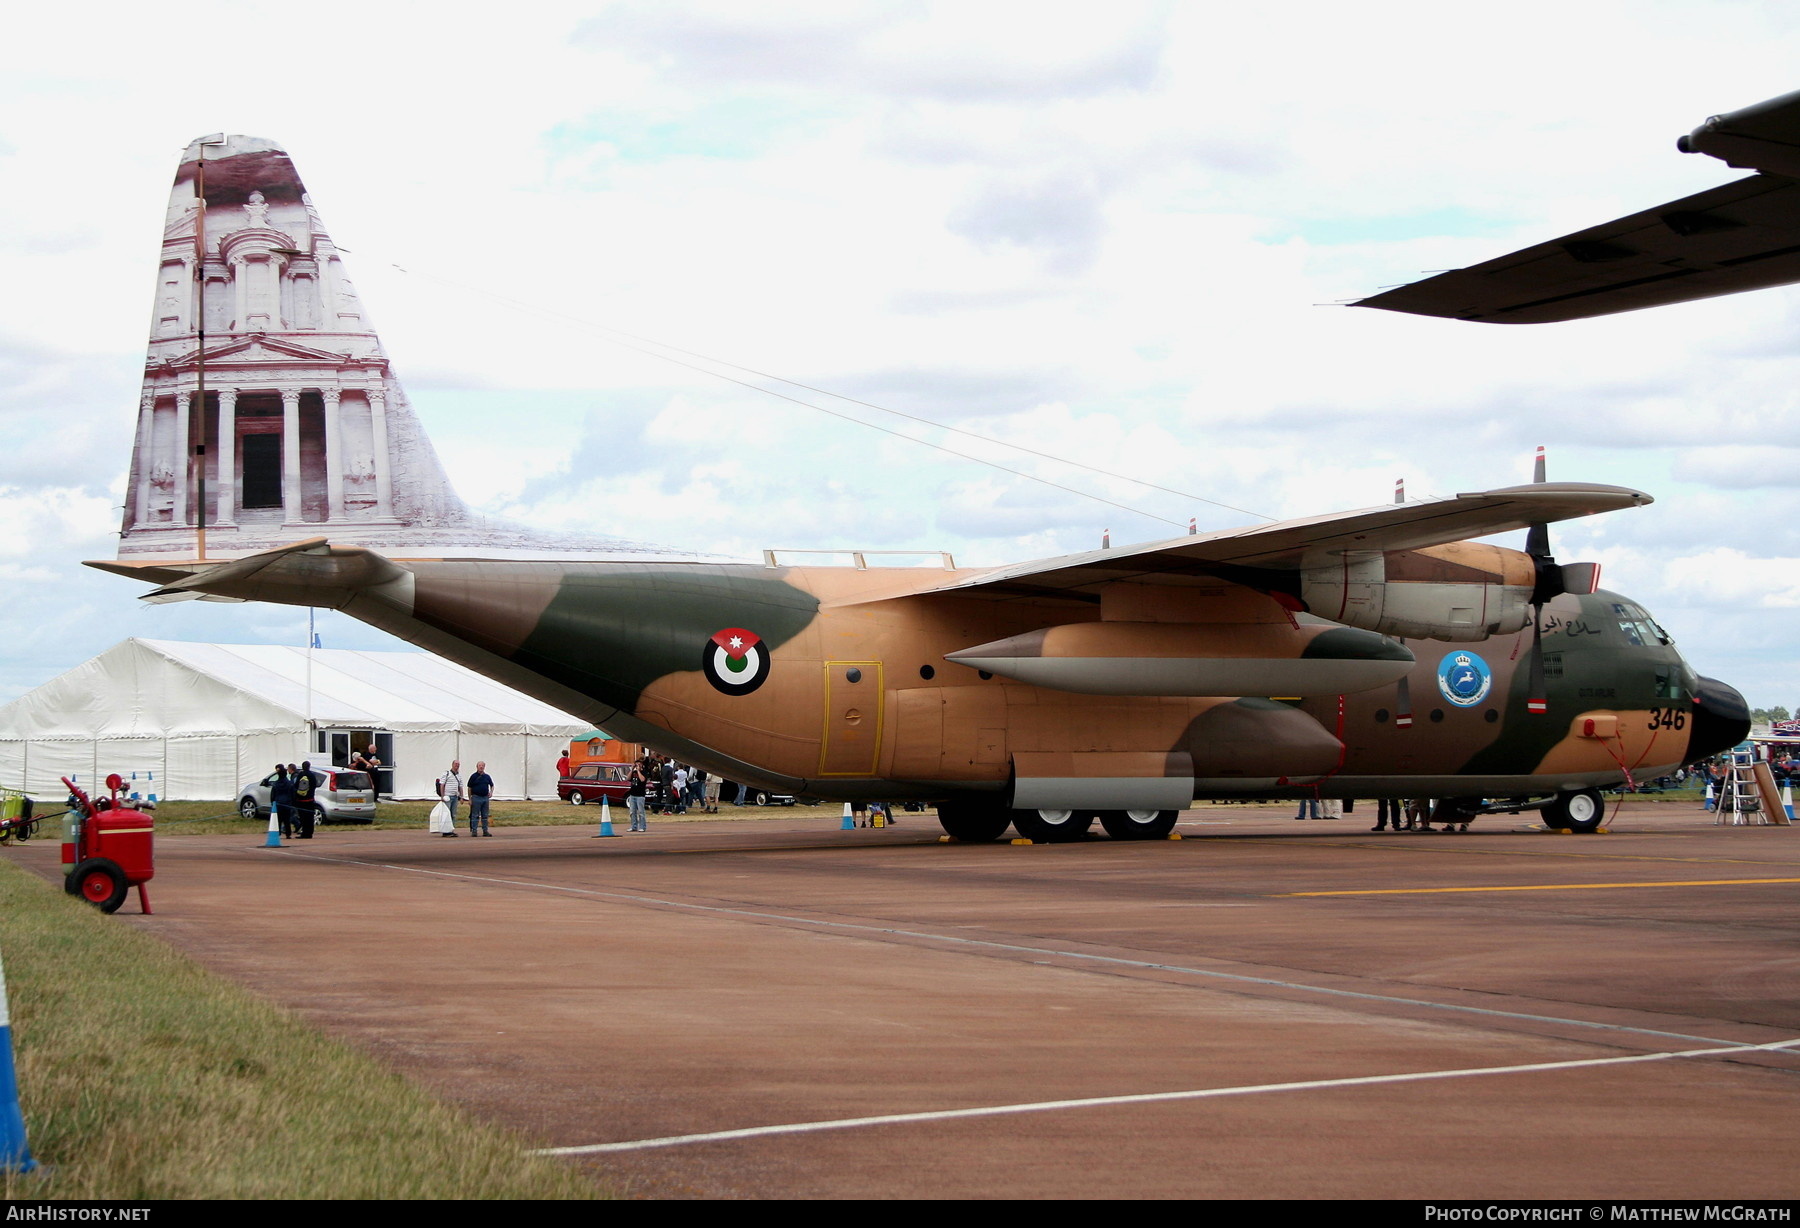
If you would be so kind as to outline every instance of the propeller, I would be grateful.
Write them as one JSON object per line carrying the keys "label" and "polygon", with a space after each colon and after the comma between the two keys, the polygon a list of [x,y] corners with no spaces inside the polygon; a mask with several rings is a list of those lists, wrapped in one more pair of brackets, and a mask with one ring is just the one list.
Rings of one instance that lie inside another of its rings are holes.
{"label": "propeller", "polygon": [[[1543,606],[1562,594],[1588,595],[1598,589],[1601,566],[1597,563],[1558,564],[1551,553],[1547,522],[1535,522],[1528,527],[1525,549],[1534,566],[1534,586],[1529,602],[1533,635],[1528,663],[1528,713],[1543,716],[1548,710],[1541,622]],[[1545,449],[1541,444],[1536,450],[1532,483],[1544,483],[1546,479]]]}

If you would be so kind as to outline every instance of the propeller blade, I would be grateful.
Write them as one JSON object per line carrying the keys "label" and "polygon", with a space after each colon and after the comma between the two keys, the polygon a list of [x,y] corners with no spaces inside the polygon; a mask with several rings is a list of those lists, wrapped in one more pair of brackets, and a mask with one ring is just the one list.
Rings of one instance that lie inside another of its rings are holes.
{"label": "propeller blade", "polygon": [[1590,595],[1599,589],[1602,564],[1597,563],[1574,563],[1563,565],[1559,568],[1563,592],[1578,595]]}
{"label": "propeller blade", "polygon": [[1548,710],[1542,641],[1541,620],[1542,606],[1533,605],[1532,610],[1532,625],[1533,633],[1528,662],[1528,693],[1527,712],[1533,715],[1546,715]]}
{"label": "propeller blade", "polygon": [[[1534,523],[1528,529],[1525,548],[1526,553],[1539,560],[1547,560],[1551,557],[1547,523]],[[1534,465],[1533,483],[1540,484],[1546,482],[1546,463],[1544,446],[1538,445]],[[1540,574],[1539,587],[1544,583]]]}

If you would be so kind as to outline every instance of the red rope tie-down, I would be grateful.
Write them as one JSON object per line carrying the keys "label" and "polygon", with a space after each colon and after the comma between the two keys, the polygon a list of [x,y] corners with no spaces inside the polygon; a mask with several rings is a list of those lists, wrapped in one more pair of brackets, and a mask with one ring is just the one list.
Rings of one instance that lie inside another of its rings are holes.
{"label": "red rope tie-down", "polygon": [[[1613,739],[1601,738],[1596,739],[1607,751],[1621,769],[1624,776],[1627,787],[1630,792],[1635,792],[1637,788],[1630,766],[1622,753],[1615,752],[1609,742],[1614,739],[1619,741],[1622,751],[1624,747],[1623,733],[1614,733]],[[1623,804],[1625,794],[1621,793],[1613,808],[1613,820],[1617,817]]]}

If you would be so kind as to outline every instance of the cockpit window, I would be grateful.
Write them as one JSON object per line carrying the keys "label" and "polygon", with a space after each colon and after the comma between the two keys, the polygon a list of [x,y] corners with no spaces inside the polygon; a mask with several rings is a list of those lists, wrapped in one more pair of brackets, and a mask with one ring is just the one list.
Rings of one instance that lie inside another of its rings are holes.
{"label": "cockpit window", "polygon": [[1657,667],[1655,674],[1656,698],[1661,700],[1678,702],[1686,699],[1685,689],[1682,683],[1680,670],[1673,666]]}
{"label": "cockpit window", "polygon": [[1630,603],[1613,603],[1613,611],[1617,617],[1620,630],[1634,646],[1643,646],[1654,643],[1667,646],[1672,643],[1670,637],[1641,609]]}

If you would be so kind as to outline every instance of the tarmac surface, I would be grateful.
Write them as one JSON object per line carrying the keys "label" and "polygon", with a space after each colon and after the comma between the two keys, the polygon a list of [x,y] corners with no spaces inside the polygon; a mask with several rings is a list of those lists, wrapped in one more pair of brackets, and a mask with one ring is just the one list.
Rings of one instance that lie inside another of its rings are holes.
{"label": "tarmac surface", "polygon": [[[1288,806],[1198,806],[1182,818],[1179,840],[1034,846],[944,844],[929,813],[884,830],[840,831],[838,818],[795,815],[659,824],[646,834],[596,840],[588,827],[497,828],[492,840],[332,828],[277,852],[244,835],[162,838],[149,918],[129,900],[118,916],[370,1051],[448,1099],[556,1147],[616,1146],[570,1158],[639,1197],[1793,1198],[1800,1186],[1785,1149],[1800,1114],[1800,1047],[1800,1022],[1800,828],[1718,826],[1692,805],[1630,801],[1605,836],[1546,834],[1528,816],[1481,819],[1468,834],[1372,833],[1368,802],[1340,821],[1293,822]],[[39,840],[5,855],[54,876],[56,843]]]}

